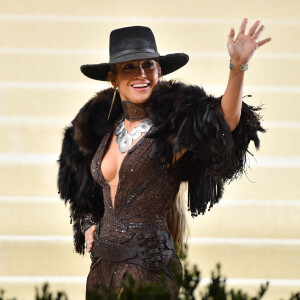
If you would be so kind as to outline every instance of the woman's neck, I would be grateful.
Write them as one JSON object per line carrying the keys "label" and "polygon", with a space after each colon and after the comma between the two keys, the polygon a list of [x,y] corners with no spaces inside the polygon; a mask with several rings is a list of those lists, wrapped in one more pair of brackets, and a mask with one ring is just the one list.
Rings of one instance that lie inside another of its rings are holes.
{"label": "woman's neck", "polygon": [[136,121],[142,120],[146,118],[147,118],[145,107],[144,103],[135,103],[128,101],[122,101],[122,105],[124,113],[125,119],[126,119],[133,122]]}

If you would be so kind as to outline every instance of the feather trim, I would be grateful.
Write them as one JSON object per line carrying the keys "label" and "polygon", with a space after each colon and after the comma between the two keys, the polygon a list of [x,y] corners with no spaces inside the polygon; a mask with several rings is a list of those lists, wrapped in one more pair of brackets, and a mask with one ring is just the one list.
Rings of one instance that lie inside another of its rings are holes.
{"label": "feather trim", "polygon": [[166,165],[172,164],[175,153],[188,149],[185,155],[186,170],[183,174],[183,180],[188,180],[189,192],[189,208],[193,216],[204,213],[222,198],[225,182],[237,177],[245,170],[247,149],[251,139],[257,148],[259,147],[258,131],[265,132],[260,123],[260,117],[257,113],[260,109],[243,103],[241,117],[238,127],[232,132],[224,119],[221,107],[221,99],[206,94],[202,88],[197,86],[189,86],[179,82],[170,81],[160,83],[147,103],[148,114],[153,123],[156,130],[149,137],[155,140],[151,155],[160,155]]}
{"label": "feather trim", "polygon": [[80,227],[80,219],[86,215],[91,213],[95,222],[99,222],[104,212],[103,196],[102,189],[93,179],[90,170],[90,165],[93,157],[104,135],[111,130],[116,119],[122,111],[121,108],[120,98],[116,99],[109,122],[107,119],[107,114],[113,94],[113,89],[108,89],[98,94],[83,107],[72,122],[72,125],[66,128],[62,145],[62,150],[59,158],[58,187],[61,199],[70,204],[70,217],[73,224],[74,240],[75,250],[84,255],[84,237]]}
{"label": "feather trim", "polygon": [[[221,99],[206,94],[202,87],[186,85],[182,83],[173,81],[162,81],[155,87],[150,98],[146,103],[147,114],[154,124],[154,129],[147,136],[154,139],[151,155],[159,155],[163,164],[170,166],[173,162],[174,154],[187,150],[180,160],[184,160],[181,177],[183,181],[187,181],[189,186],[188,199],[189,208],[193,216],[204,213],[222,198],[224,183],[238,177],[245,170],[247,149],[251,140],[259,149],[259,139],[257,133],[265,131],[260,124],[259,107],[253,107],[243,103],[240,121],[236,129],[232,132],[224,119],[220,103]],[[113,94],[113,89],[108,89],[99,93],[84,106],[73,121],[71,126],[66,129],[59,161],[58,187],[63,200],[70,203],[71,219],[73,223],[75,248],[77,252],[84,253],[84,237],[80,229],[79,219],[86,214],[92,214],[95,220],[100,220],[104,212],[102,188],[94,182],[90,172],[90,164],[96,150],[105,134],[111,130],[113,125],[122,112],[121,102],[119,96],[117,96],[109,121],[107,117]]]}

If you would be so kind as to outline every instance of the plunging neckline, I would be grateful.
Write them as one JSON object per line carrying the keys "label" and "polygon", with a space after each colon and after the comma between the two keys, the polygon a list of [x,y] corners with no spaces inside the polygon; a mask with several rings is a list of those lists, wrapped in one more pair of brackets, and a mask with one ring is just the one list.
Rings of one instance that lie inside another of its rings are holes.
{"label": "plunging neckline", "polygon": [[130,154],[141,144],[146,140],[146,135],[152,130],[150,129],[147,133],[138,140],[136,144],[135,144],[128,150],[124,156],[119,168],[118,175],[118,179],[115,196],[114,197],[114,204],[112,203],[111,188],[109,184],[106,180],[103,174],[102,169],[102,162],[108,150],[110,143],[112,142],[113,130],[111,132],[107,133],[105,137],[103,139],[104,145],[100,148],[101,152],[99,153],[99,157],[98,161],[99,163],[97,167],[101,178],[101,182],[109,189],[109,201],[110,207],[113,212],[115,212],[116,202],[117,197],[120,189],[120,176],[121,172],[123,169],[124,163]]}

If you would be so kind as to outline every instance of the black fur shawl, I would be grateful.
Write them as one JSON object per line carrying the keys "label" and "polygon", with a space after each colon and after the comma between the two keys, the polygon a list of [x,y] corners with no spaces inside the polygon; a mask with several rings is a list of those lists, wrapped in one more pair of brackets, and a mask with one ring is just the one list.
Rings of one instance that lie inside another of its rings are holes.
{"label": "black fur shawl", "polygon": [[[192,216],[202,214],[221,198],[225,182],[237,177],[244,171],[247,150],[250,140],[254,141],[256,148],[259,148],[258,131],[265,132],[260,123],[260,116],[256,113],[259,109],[243,103],[241,118],[238,126],[232,133],[224,119],[220,104],[221,99],[208,96],[202,88],[171,81],[163,81],[157,85],[147,103],[147,110],[149,118],[153,121],[155,130],[149,137],[154,139],[154,144],[151,155],[159,155],[163,164],[172,164],[173,155],[182,149],[189,149],[185,155],[186,167],[181,181],[188,181],[188,203]],[[84,237],[80,230],[79,220],[87,214],[92,214],[96,222],[100,220],[104,211],[102,189],[93,179],[90,172],[90,164],[96,150],[105,134],[111,130],[116,120],[122,113],[121,100],[117,96],[109,122],[107,117],[112,98],[113,90],[108,89],[102,91],[84,105],[65,132],[59,161],[58,187],[61,198],[70,204],[71,219],[73,223],[75,248],[77,252],[84,253]]]}

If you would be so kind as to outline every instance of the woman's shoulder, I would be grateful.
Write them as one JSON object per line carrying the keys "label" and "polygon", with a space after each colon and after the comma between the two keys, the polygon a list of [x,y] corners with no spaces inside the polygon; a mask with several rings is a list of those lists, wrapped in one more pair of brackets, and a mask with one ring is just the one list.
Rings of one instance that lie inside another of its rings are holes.
{"label": "woman's shoulder", "polygon": [[183,81],[172,79],[174,80],[162,80],[158,83],[153,92],[151,98],[154,96],[154,97],[159,94],[163,94],[166,93],[175,95],[177,99],[177,96],[193,94],[195,95],[199,95],[206,96],[206,93],[202,86],[198,85],[194,85]]}
{"label": "woman's shoulder", "polygon": [[162,114],[171,112],[184,113],[203,106],[203,108],[209,103],[216,98],[206,93],[203,87],[196,85],[188,84],[181,81],[170,80],[168,81],[160,81],[154,89],[151,96],[147,102],[147,109],[150,115],[155,114]]}
{"label": "woman's shoulder", "polygon": [[154,124],[169,123],[176,119],[179,123],[188,115],[193,115],[197,111],[200,115],[205,113],[208,104],[217,98],[206,93],[204,89],[200,86],[188,84],[180,81],[171,80],[169,81],[162,81],[158,83],[153,92],[146,105],[147,114],[154,123]]}
{"label": "woman's shoulder", "polygon": [[116,100],[112,110],[110,117],[108,121],[108,114],[112,99],[113,94],[113,90],[111,87],[110,89],[106,89],[99,92],[92,98],[81,108],[76,116],[72,122],[72,127],[74,131],[74,135],[73,135],[75,142],[79,145],[82,152],[86,154],[94,153],[105,134],[110,131],[113,125],[116,120],[120,115],[122,111],[121,103],[120,99],[116,97]]}

